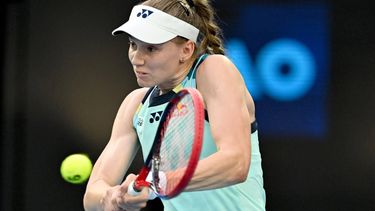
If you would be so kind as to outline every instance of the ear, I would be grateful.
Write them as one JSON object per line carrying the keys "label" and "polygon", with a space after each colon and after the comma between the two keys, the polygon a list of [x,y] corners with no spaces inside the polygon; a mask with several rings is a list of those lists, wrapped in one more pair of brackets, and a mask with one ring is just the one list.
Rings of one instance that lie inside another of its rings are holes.
{"label": "ear", "polygon": [[189,60],[192,56],[194,52],[195,48],[195,43],[193,41],[189,40],[183,44],[183,46],[180,57],[180,61],[185,61]]}

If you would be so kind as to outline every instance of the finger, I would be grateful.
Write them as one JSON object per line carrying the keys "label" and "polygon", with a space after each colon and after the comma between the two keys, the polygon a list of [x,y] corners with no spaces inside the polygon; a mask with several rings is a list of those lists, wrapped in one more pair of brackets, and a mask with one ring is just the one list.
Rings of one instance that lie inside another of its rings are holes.
{"label": "finger", "polygon": [[146,201],[147,202],[149,198],[149,193],[150,189],[147,187],[143,187],[140,192],[136,195],[132,195],[126,194],[127,197],[128,195],[128,201],[132,203],[141,203]]}
{"label": "finger", "polygon": [[144,203],[130,204],[120,206],[118,207],[122,210],[130,211],[131,210],[141,210],[141,209],[146,207],[147,206],[147,202],[142,202]]}
{"label": "finger", "polygon": [[148,200],[143,197],[144,198],[142,198],[138,196],[135,197],[130,195],[125,195],[125,196],[117,198],[117,206],[123,208],[121,209],[130,210],[128,209],[134,210],[132,209],[138,210],[142,208],[146,207],[147,203]]}
{"label": "finger", "polygon": [[128,181],[128,183],[135,180],[137,177],[137,175],[133,174],[129,174],[126,178],[124,182],[122,183],[127,183]]}
{"label": "finger", "polygon": [[129,184],[134,181],[136,181],[134,180],[138,177],[137,176],[133,174],[129,174],[121,185],[120,190],[123,194],[127,193]]}
{"label": "finger", "polygon": [[149,193],[150,189],[149,187],[146,187],[142,188],[142,189],[140,193],[141,196],[147,198],[148,198]]}

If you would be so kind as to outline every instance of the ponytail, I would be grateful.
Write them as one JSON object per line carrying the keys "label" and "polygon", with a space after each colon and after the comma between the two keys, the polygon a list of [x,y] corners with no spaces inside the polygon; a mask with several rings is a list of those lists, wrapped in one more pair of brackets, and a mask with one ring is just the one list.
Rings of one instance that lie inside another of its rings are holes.
{"label": "ponytail", "polygon": [[198,49],[198,54],[206,53],[211,54],[224,54],[224,50],[222,38],[222,32],[216,21],[216,14],[214,10],[210,4],[209,5],[209,0],[189,0],[194,2],[194,8],[196,16],[200,19],[199,24],[195,26],[200,30],[202,35]]}

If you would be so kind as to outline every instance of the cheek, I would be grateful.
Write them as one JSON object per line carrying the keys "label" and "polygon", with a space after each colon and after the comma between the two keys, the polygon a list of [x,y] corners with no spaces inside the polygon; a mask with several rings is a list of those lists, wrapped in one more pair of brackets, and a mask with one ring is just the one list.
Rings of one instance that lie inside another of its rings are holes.
{"label": "cheek", "polygon": [[173,66],[175,67],[179,65],[179,61],[180,57],[179,51],[173,49],[169,52],[168,53],[165,57],[165,59],[168,63],[169,66]]}
{"label": "cheek", "polygon": [[132,61],[132,59],[134,56],[134,54],[132,50],[130,48],[128,51],[128,57],[129,61]]}

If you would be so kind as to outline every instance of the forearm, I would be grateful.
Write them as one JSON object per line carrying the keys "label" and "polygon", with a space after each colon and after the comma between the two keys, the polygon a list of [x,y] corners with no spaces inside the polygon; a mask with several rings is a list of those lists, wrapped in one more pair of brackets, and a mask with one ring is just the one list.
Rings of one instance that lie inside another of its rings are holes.
{"label": "forearm", "polygon": [[243,182],[247,176],[250,163],[250,157],[245,155],[248,153],[238,153],[231,151],[220,151],[200,161],[193,177],[185,191],[196,191],[203,190],[220,188],[239,183]]}
{"label": "forearm", "polygon": [[87,211],[102,211],[103,209],[101,205],[101,201],[106,192],[109,188],[112,188],[107,183],[102,180],[98,180],[90,184],[88,184],[85,195],[84,196],[84,209]]}

